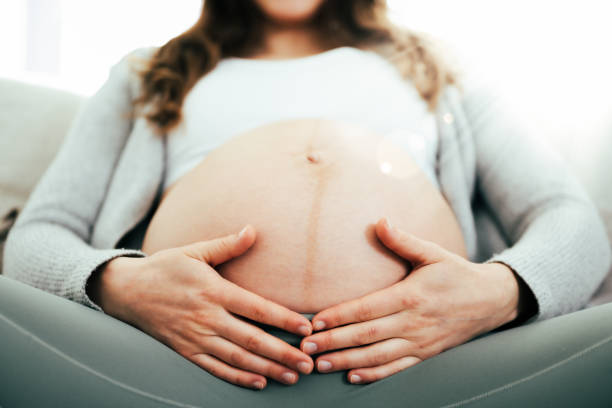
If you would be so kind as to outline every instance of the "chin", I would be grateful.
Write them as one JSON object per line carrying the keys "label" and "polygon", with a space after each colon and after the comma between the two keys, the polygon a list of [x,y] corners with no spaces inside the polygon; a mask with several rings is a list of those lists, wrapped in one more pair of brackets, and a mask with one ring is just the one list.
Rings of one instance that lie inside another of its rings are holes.
{"label": "chin", "polygon": [[326,0],[253,0],[267,18],[279,24],[297,24],[309,21],[315,14],[321,5]]}

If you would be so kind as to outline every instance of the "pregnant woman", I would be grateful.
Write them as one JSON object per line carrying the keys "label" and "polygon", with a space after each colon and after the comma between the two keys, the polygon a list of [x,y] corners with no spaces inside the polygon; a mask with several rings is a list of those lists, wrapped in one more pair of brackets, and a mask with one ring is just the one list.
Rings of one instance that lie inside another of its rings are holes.
{"label": "pregnant woman", "polygon": [[459,81],[422,38],[387,21],[385,2],[364,0],[240,1],[205,0],[198,23],[163,46],[135,50],[114,66],[108,80],[79,113],[58,156],[38,185],[10,233],[5,252],[5,273],[30,285],[0,278],[0,332],[2,336],[0,406],[121,406],[375,406],[433,406],[551,404],[605,403],[609,398],[606,376],[612,351],[612,327],[597,323],[612,316],[610,305],[580,311],[610,268],[610,246],[596,208],[563,161],[524,129],[484,91]]}

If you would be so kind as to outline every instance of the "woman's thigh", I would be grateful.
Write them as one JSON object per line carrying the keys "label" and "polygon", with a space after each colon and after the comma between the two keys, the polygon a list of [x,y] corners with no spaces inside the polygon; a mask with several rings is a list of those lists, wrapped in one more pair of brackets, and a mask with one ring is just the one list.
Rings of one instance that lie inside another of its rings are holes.
{"label": "woman's thigh", "polygon": [[[612,399],[612,303],[476,339],[381,381],[368,385],[350,385],[345,378],[345,372],[302,376],[295,386],[287,386],[271,381],[264,391],[253,391],[229,384],[209,374],[151,337],[127,324],[78,304],[0,276],[0,407],[38,406],[139,407],[224,407],[349,406],[353,407],[386,406],[392,407],[467,406],[610,406]],[[301,339],[267,328],[272,333],[296,344]]]}

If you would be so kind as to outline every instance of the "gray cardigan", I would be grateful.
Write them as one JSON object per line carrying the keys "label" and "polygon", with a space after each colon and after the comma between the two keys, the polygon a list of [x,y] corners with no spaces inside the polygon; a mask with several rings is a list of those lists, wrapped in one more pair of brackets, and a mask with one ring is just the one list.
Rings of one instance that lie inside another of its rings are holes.
{"label": "gray cardigan", "polygon": [[[466,242],[469,259],[475,262],[502,262],[513,268],[527,284],[536,298],[539,310],[534,319],[543,319],[583,308],[610,269],[612,254],[604,226],[595,206],[559,154],[530,132],[481,87],[459,89],[449,85],[445,90],[436,111],[439,139],[436,173],[444,196],[457,217]],[[87,279],[98,266],[121,255],[147,256],[139,250],[144,232],[158,201],[165,168],[166,139],[156,136],[143,117],[131,119],[132,102],[139,94],[139,82],[133,67],[138,58],[148,58],[156,47],[134,49],[113,66],[106,82],[83,106],[76,117],[58,154],[36,187],[8,237],[4,258],[5,274],[39,288],[102,311],[86,294]]]}

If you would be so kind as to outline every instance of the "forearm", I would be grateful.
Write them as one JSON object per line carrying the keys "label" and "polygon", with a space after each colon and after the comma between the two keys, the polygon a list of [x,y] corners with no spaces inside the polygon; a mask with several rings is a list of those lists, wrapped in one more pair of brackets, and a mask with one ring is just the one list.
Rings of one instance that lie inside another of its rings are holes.
{"label": "forearm", "polygon": [[538,304],[537,319],[544,319],[580,309],[586,304],[605,276],[610,266],[610,249],[604,228],[597,216],[596,212],[584,203],[569,200],[560,203],[554,208],[548,209],[525,225],[518,241],[511,247],[491,257],[487,262],[501,262],[512,268],[526,283],[533,293]]}
{"label": "forearm", "polygon": [[30,195],[29,199],[8,237],[4,254],[5,274],[44,290],[100,310],[86,294],[87,279],[96,268],[109,260],[121,255],[144,256],[140,251],[117,249],[98,249],[91,246],[93,233],[119,158],[132,128],[132,121],[126,114],[132,110],[132,97],[130,87],[129,55],[111,68],[108,79],[98,91],[84,103],[74,120],[57,155]]}
{"label": "forearm", "polygon": [[96,309],[101,310],[87,295],[86,290],[87,281],[92,272],[101,265],[113,258],[124,255],[137,256],[146,256],[141,252],[136,250],[122,249],[94,249],[69,230],[58,225],[43,222],[26,225],[17,225],[11,231],[7,240],[4,255],[4,274],[38,288]]}
{"label": "forearm", "polygon": [[603,222],[589,196],[562,156],[530,131],[529,127],[495,96],[487,89],[473,87],[464,98],[463,107],[467,120],[471,125],[477,163],[478,188],[488,206],[492,211],[510,247],[492,256],[487,262],[502,262],[514,270],[532,291],[538,305],[535,319],[544,319],[577,310],[586,304],[609,270],[612,257],[610,246]]}

